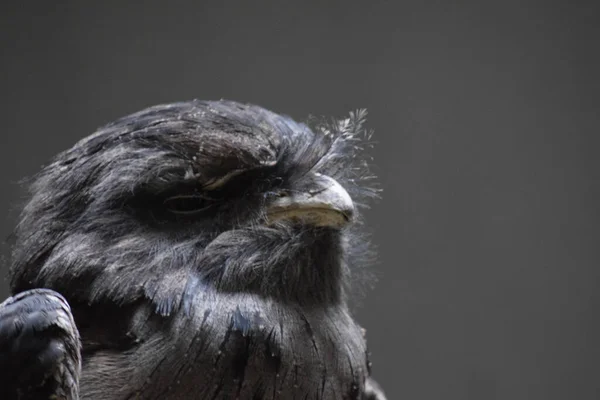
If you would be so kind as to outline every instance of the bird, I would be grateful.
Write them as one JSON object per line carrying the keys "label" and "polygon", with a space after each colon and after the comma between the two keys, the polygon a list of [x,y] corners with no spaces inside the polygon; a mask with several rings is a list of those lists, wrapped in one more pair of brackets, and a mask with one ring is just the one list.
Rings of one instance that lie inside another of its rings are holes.
{"label": "bird", "polygon": [[191,100],[151,106],[106,124],[53,158],[29,181],[27,197],[15,229],[9,272],[11,297],[0,305],[0,368],[29,379],[2,378],[0,385],[11,392],[7,398],[116,399],[328,399],[386,400],[385,393],[373,377],[366,331],[355,321],[350,304],[374,255],[365,227],[363,210],[380,195],[365,148],[370,143],[371,131],[365,130],[366,110],[358,110],[341,119],[309,118],[305,123],[256,105],[229,100]]}

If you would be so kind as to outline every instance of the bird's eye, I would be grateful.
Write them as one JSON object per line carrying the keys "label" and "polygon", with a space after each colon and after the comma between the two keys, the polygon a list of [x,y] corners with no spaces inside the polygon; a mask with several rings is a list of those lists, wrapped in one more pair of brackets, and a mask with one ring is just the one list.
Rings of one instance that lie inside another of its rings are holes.
{"label": "bird's eye", "polygon": [[169,197],[164,201],[164,205],[168,211],[175,214],[188,215],[192,215],[200,213],[208,209],[213,206],[214,200],[198,194],[191,194],[187,195],[176,195]]}

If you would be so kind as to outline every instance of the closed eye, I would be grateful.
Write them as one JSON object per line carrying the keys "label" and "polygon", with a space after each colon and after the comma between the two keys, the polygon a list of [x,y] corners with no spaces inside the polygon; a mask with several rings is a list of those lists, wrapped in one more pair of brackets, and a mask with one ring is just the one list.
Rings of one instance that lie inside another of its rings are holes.
{"label": "closed eye", "polygon": [[187,195],[181,194],[172,196],[165,199],[163,203],[167,211],[175,214],[184,215],[194,215],[205,211],[212,207],[215,203],[215,200],[205,196],[196,193]]}

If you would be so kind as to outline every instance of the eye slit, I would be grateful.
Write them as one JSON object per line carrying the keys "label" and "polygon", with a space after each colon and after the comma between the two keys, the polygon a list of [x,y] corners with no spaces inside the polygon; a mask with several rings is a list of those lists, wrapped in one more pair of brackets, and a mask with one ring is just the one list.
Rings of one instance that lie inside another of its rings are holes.
{"label": "eye slit", "polygon": [[193,215],[205,211],[214,205],[214,200],[205,196],[197,194],[190,194],[186,195],[174,195],[164,200],[163,204],[169,212],[182,215]]}

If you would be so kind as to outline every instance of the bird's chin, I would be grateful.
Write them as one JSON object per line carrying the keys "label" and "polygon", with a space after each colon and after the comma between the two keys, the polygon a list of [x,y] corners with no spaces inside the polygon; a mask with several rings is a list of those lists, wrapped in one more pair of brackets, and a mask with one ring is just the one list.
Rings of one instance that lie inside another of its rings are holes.
{"label": "bird's chin", "polygon": [[320,208],[304,209],[301,208],[297,209],[292,209],[274,210],[267,215],[266,221],[266,225],[271,226],[281,223],[290,223],[295,225],[299,225],[307,227],[325,227],[337,229],[342,228],[350,223],[351,218],[343,213],[335,210],[324,208]]}

